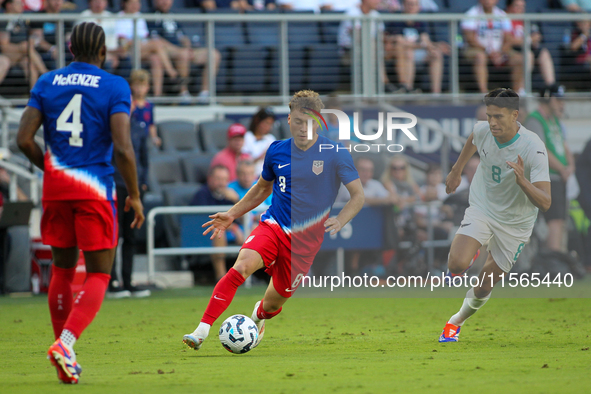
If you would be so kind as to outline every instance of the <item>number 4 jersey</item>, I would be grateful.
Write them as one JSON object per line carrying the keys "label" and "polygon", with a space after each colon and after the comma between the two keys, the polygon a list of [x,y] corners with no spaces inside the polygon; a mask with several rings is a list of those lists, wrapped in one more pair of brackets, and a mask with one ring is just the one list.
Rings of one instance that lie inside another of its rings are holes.
{"label": "number 4 jersey", "polygon": [[549,173],[548,157],[544,144],[536,134],[521,126],[513,139],[503,144],[499,143],[490,131],[489,122],[483,121],[476,124],[473,130],[473,143],[477,147],[481,162],[478,167],[470,187],[469,200],[470,206],[478,209],[488,216],[505,225],[525,228],[533,226],[537,216],[538,208],[534,206],[516,182],[514,171],[506,162],[509,161],[517,163],[520,154],[524,162],[524,175],[531,183],[540,182],[550,182]]}
{"label": "number 4 jersey", "polygon": [[113,148],[110,124],[110,115],[122,112],[129,115],[131,94],[128,83],[122,78],[111,74],[93,65],[82,62],[72,62],[69,66],[42,75],[32,90],[28,106],[38,109],[43,115],[44,136],[46,148],[44,163],[45,167],[43,193],[43,200],[115,200],[115,189],[112,175],[114,170],[111,164]]}

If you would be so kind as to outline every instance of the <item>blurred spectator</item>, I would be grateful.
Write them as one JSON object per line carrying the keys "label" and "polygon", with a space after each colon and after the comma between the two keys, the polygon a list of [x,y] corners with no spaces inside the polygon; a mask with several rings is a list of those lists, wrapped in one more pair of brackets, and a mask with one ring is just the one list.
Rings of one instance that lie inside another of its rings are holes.
{"label": "blurred spectator", "polygon": [[203,10],[208,11],[219,9],[225,9],[229,8],[238,10],[243,11],[252,9],[252,7],[247,0],[200,0],[200,6]]}
{"label": "blurred spectator", "polygon": [[545,247],[554,251],[565,251],[563,240],[565,233],[565,222],[567,215],[567,208],[569,204],[566,195],[566,185],[568,178],[575,172],[575,164],[573,156],[566,143],[565,130],[560,120],[564,112],[564,87],[555,84],[541,90],[538,109],[529,115],[524,125],[528,129],[536,133],[546,145],[550,170],[551,192],[552,203],[549,209],[543,214],[548,226],[548,234]]}
{"label": "blurred spectator", "polygon": [[[382,0],[377,10],[388,12],[396,12],[400,11],[404,8],[402,2],[404,1],[394,0]],[[419,0],[420,8],[421,12],[439,12],[439,7],[434,0]]]}
{"label": "blurred spectator", "polygon": [[274,10],[277,8],[275,0],[248,0],[248,4],[250,5],[250,10],[260,11],[263,10]]}
{"label": "blurred spectator", "polygon": [[275,123],[275,115],[269,108],[261,108],[252,118],[249,128],[244,137],[244,145],[242,149],[242,152],[248,155],[254,160],[255,168],[255,176],[259,176],[262,171],[264,159],[267,150],[271,143],[276,140],[275,136],[270,133]]}
{"label": "blurred spectator", "polygon": [[[533,23],[531,26],[531,37],[530,67],[536,63],[538,64],[542,77],[546,85],[551,85],[555,83],[555,73],[553,61],[550,53],[547,48],[541,47],[542,37],[538,24]],[[512,19],[511,21],[512,25],[513,49],[517,52],[522,52],[524,36],[524,24],[523,20]],[[507,0],[506,12],[509,14],[524,14],[526,11],[526,0]]]}
{"label": "blurred spectator", "polygon": [[[114,176],[117,195],[117,208],[119,236],[124,242],[119,244],[121,252],[121,281],[117,281],[118,277],[116,263],[113,264],[107,297],[112,298],[122,298],[132,296],[138,298],[151,296],[150,290],[137,287],[132,284],[133,261],[136,250],[136,230],[130,227],[134,219],[133,210],[125,211],[126,200],[129,195],[125,183],[114,162],[115,171]],[[141,69],[132,71],[129,82],[132,94],[132,101],[130,121],[130,134],[133,148],[135,153],[138,184],[142,199],[147,187],[149,163],[147,140],[152,122],[152,104],[147,101],[146,97],[149,87],[149,75],[147,71]]]}
{"label": "blurred spectator", "polygon": [[381,178],[382,183],[391,194],[396,194],[398,198],[395,208],[398,213],[396,223],[399,230],[400,239],[410,240],[414,240],[416,233],[416,224],[414,218],[414,207],[408,206],[421,201],[420,190],[417,184],[415,183],[410,170],[410,166],[405,156],[401,154],[392,156]]}
{"label": "blurred spectator", "polygon": [[323,0],[276,0],[276,3],[281,9],[291,11],[314,11],[315,13],[319,13],[320,9],[323,5],[325,1]]}
{"label": "blurred spectator", "polygon": [[591,69],[591,20],[575,21],[575,27],[573,30],[569,49],[572,55],[568,58],[574,58],[575,64],[582,66],[588,73]]}
{"label": "blurred spectator", "polygon": [[1,85],[6,76],[10,68],[11,64],[10,59],[6,56],[2,54],[0,54],[0,83]]}
{"label": "blurred spectator", "polygon": [[575,12],[579,13],[584,12],[591,12],[591,0],[560,0],[564,8],[571,12]]}
{"label": "blurred spectator", "polygon": [[[363,187],[365,198],[364,206],[391,206],[397,203],[398,199],[395,193],[390,193],[378,180],[373,179],[374,173],[374,164],[372,160],[366,157],[360,156],[355,161],[355,166],[359,174],[359,177]],[[360,269],[372,275],[380,276],[384,273],[384,269],[380,262],[381,251],[352,251],[350,260],[349,267],[353,274],[357,274]],[[350,199],[350,194],[345,186],[341,185],[335,202],[340,203],[347,203]]]}
{"label": "blurred spectator", "polygon": [[337,11],[344,12],[353,7],[357,6],[361,0],[323,0],[321,6],[321,11]]}
{"label": "blurred spectator", "polygon": [[[237,166],[237,179],[227,186],[237,192],[239,199],[242,199],[250,189],[257,181],[257,177],[255,173],[255,167],[252,161],[244,160],[239,162]],[[272,199],[272,194],[260,205],[265,205],[270,206]],[[258,213],[262,213],[262,210],[258,207],[253,210],[253,212]]]}
{"label": "blurred spectator", "polygon": [[236,180],[236,170],[238,161],[250,159],[249,154],[242,153],[242,149],[244,144],[244,137],[246,133],[246,128],[237,122],[229,127],[227,133],[228,143],[226,147],[215,155],[211,161],[210,168],[221,165],[227,168],[229,172],[229,182]]}
{"label": "blurred spectator", "polygon": [[[414,90],[416,63],[422,63],[427,62],[429,66],[432,93],[441,93],[441,88],[443,69],[443,53],[441,48],[430,40],[426,22],[408,20],[406,21],[390,22],[386,24],[386,31],[387,35],[385,51],[390,53],[387,57],[392,57],[396,59],[396,66],[399,82],[403,89],[410,92]],[[421,11],[419,0],[404,0],[404,14],[417,14]]]}
{"label": "blurred spectator", "polygon": [[[207,184],[198,191],[193,198],[190,205],[197,206],[232,205],[238,201],[238,196],[236,192],[228,187],[229,177],[229,173],[227,168],[221,165],[215,165],[210,168],[207,178]],[[233,223],[226,231],[222,233],[221,239],[217,237],[212,240],[213,247],[225,247],[231,239],[228,239],[231,234],[236,244],[241,245],[244,241],[242,232],[237,224]],[[216,281],[226,274],[225,254],[212,254],[211,257]]]}
{"label": "blurred spectator", "polygon": [[[29,25],[35,48],[40,54],[46,67],[51,70],[56,69],[56,62],[60,53],[65,51],[67,48],[56,48],[57,42],[56,36],[57,30],[57,23],[54,21],[31,21]],[[64,0],[46,0],[44,9],[36,13],[40,15],[47,14],[55,14],[60,13],[64,4]],[[73,27],[73,21],[64,21],[64,43],[68,43],[70,33]],[[66,61],[71,60],[72,58],[70,51],[66,52]]]}
{"label": "blurred spectator", "polygon": [[44,1],[42,0],[23,0],[23,11],[28,12],[28,11],[37,12],[43,9],[44,7]]}
{"label": "blurred spectator", "polygon": [[[180,96],[190,100],[191,98],[188,88],[191,64],[203,66],[201,90],[199,97],[200,102],[206,102],[209,97],[208,62],[208,52],[207,48],[192,48],[191,39],[185,35],[180,24],[174,20],[168,19],[161,19],[147,23],[151,38],[155,39],[160,38],[161,43],[169,56],[174,62],[181,78],[180,87]],[[155,14],[168,14],[173,3],[173,0],[154,0]],[[221,57],[219,52],[214,48],[214,60],[215,70],[214,74],[217,74]]]}
{"label": "blurred spectator", "polygon": [[521,54],[513,50],[512,25],[510,19],[479,19],[474,17],[480,17],[485,15],[504,16],[505,12],[496,6],[498,0],[479,0],[480,4],[473,6],[464,14],[468,17],[461,22],[466,44],[464,55],[472,64],[480,93],[488,93],[488,67],[489,61],[496,69],[506,66],[510,68],[513,89],[523,95],[523,58]]}
{"label": "blurred spectator", "polygon": [[[433,240],[443,240],[448,239],[448,236],[453,227],[453,223],[451,220],[451,211],[448,207],[431,205],[420,205],[415,208],[415,217],[418,229],[417,234],[418,240],[422,242],[429,240],[428,228],[430,222],[433,229]],[[438,201],[442,202],[447,198],[446,187],[443,181],[443,174],[440,166],[436,164],[430,164],[426,172],[426,184],[420,188],[423,197],[423,201],[427,203]],[[446,260],[450,248],[435,248],[435,267],[441,269]]]}
{"label": "blurred spectator", "polygon": [[385,188],[391,193],[397,194],[399,198],[398,204],[402,209],[406,205],[420,201],[420,189],[414,180],[410,171],[410,166],[405,156],[401,154],[393,155],[387,167],[382,175],[381,180]]}
{"label": "blurred spectator", "polygon": [[[159,39],[150,39],[146,21],[142,18],[137,20],[137,33],[140,38],[140,52],[142,61],[149,61],[152,75],[152,87],[154,96],[161,96],[163,92],[163,85],[164,71],[171,79],[176,79],[179,74],[172,64],[167,51]],[[118,19],[116,22],[116,34],[119,44],[120,52],[120,56],[124,58],[131,58],[134,39],[134,24],[133,19]],[[122,10],[118,14],[119,16],[139,14],[141,6],[140,0],[122,0]]]}
{"label": "blurred spectator", "polygon": [[119,48],[116,30],[116,20],[112,19],[103,19],[103,17],[110,16],[113,14],[106,10],[108,4],[106,0],[89,0],[89,9],[85,10],[80,13],[80,17],[93,17],[91,18],[81,18],[78,23],[85,22],[92,22],[97,24],[103,28],[105,35],[105,43],[107,50],[107,55],[105,65],[105,69],[112,71],[118,68],[119,64]]}
{"label": "blurred spectator", "polygon": [[[341,61],[346,67],[351,65],[353,29],[360,30],[361,26],[360,20],[355,20],[353,26],[353,21],[349,20],[344,20],[340,25],[338,37],[338,44],[341,50]],[[349,9],[345,12],[346,15],[358,17],[363,16],[368,16],[374,18],[380,15],[377,9],[380,0],[361,0],[359,4]],[[396,89],[390,82],[387,75],[385,65],[382,68],[382,75],[380,76],[387,92],[391,92]],[[377,33],[376,27],[383,32],[385,25],[381,22],[377,22],[372,25],[371,37],[376,37]],[[377,59],[383,63],[384,59]],[[376,52],[373,56],[377,56]]]}
{"label": "blurred spectator", "polygon": [[154,106],[151,102],[146,99],[149,90],[150,76],[148,72],[142,69],[132,71],[130,78],[130,86],[132,94],[132,106],[131,119],[140,125],[147,137],[149,137],[154,146],[159,147],[161,146],[162,142],[157,133],[157,128],[154,122],[154,116],[153,112]]}
{"label": "blurred spectator", "polygon": [[[380,181],[373,179],[374,175],[374,164],[371,159],[364,157],[358,157],[355,161],[355,166],[359,174],[359,177],[363,187],[365,198],[365,206],[393,205],[398,202],[398,198],[396,194],[388,191]],[[341,186],[335,202],[347,203],[350,199],[350,195],[347,189],[344,185]]]}
{"label": "blurred spectator", "polygon": [[0,50],[10,61],[10,66],[19,65],[23,70],[29,82],[30,87],[32,88],[40,75],[48,71],[39,53],[35,50],[33,40],[29,38],[28,28],[25,20],[21,18],[23,11],[23,5],[22,0],[5,0],[2,6],[4,13],[14,15],[12,19],[0,23]]}

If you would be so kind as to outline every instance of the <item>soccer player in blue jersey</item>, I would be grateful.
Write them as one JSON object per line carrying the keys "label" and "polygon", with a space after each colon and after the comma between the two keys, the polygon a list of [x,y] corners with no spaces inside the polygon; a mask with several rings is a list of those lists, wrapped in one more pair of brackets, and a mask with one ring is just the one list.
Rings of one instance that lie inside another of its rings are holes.
{"label": "soccer player in blue jersey", "polygon": [[[330,140],[317,134],[317,124],[313,123],[313,138],[309,140],[307,134],[308,120],[312,119],[313,111],[319,112],[324,106],[317,93],[306,89],[295,94],[289,104],[291,112],[288,118],[292,138],[273,142],[267,151],[261,176],[258,181],[242,199],[228,211],[210,215],[211,220],[203,225],[207,228],[204,234],[212,233],[211,238],[217,237],[231,225],[233,221],[261,204],[273,192],[272,205],[262,217],[260,224],[245,241],[235,264],[217,284],[199,325],[194,332],[183,337],[183,342],[197,351],[208,335],[212,324],[229,306],[239,286],[258,269],[265,268],[272,278],[262,300],[256,303],[252,316],[259,330],[259,337],[254,346],[258,345],[264,334],[265,321],[280,313],[283,305],[291,296],[307,273],[322,243],[325,231],[335,234],[359,212],[364,202],[363,188],[349,152],[345,149],[319,150],[321,144],[336,145]],[[337,216],[328,218],[341,183],[350,191],[351,198]]]}
{"label": "soccer player in blue jersey", "polygon": [[[70,48],[75,60],[67,67],[47,73],[40,77],[31,92],[31,97],[22,116],[17,137],[18,146],[35,165],[44,171],[43,196],[43,212],[41,227],[43,243],[51,245],[53,258],[52,275],[48,293],[49,308],[56,341],[48,350],[48,357],[57,370],[58,378],[65,383],[74,384],[78,382],[81,371],[72,346],[98,313],[108,285],[118,236],[115,188],[111,160],[114,154],[118,169],[125,181],[129,195],[126,200],[125,210],[133,209],[136,217],[130,227],[140,227],[144,220],[137,179],[134,153],[130,137],[130,87],[123,78],[112,75],[100,69],[106,57],[105,33],[99,25],[84,22],[74,27],[71,35]],[[71,286],[80,249],[84,252],[87,275],[83,287],[74,301]],[[40,125],[44,125],[45,154],[35,142],[34,137]]]}

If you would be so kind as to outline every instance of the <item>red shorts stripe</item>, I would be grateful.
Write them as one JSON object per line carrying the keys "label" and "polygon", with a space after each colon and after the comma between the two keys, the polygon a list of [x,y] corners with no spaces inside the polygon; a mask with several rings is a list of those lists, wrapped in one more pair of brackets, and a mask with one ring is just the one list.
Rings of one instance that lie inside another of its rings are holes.
{"label": "red shorts stripe", "polygon": [[43,201],[43,213],[41,223],[41,236],[44,244],[61,248],[69,248],[77,246],[84,251],[94,251],[113,248],[117,246],[118,236],[118,226],[116,205],[114,201],[82,200],[75,200],[71,201]]}

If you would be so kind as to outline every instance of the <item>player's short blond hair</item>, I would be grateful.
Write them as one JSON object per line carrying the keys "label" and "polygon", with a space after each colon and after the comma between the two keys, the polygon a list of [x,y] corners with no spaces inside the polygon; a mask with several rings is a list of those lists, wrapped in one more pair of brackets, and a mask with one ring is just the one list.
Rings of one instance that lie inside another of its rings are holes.
{"label": "player's short blond hair", "polygon": [[149,72],[145,70],[141,69],[136,69],[131,72],[130,79],[130,85],[132,85],[138,83],[148,83],[149,85],[150,76]]}
{"label": "player's short blond hair", "polygon": [[319,94],[314,91],[310,90],[301,90],[294,94],[294,95],[290,101],[289,104],[290,111],[299,110],[303,108],[309,108],[315,111],[321,112],[319,111],[324,108],[324,104],[320,98]]}

